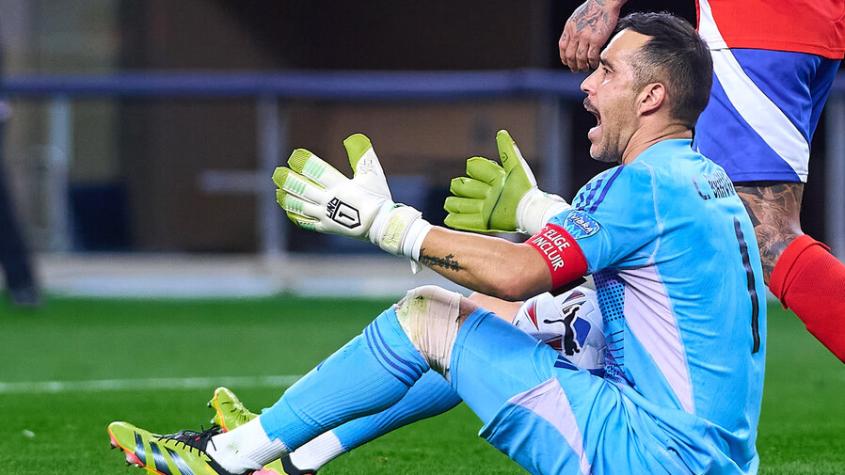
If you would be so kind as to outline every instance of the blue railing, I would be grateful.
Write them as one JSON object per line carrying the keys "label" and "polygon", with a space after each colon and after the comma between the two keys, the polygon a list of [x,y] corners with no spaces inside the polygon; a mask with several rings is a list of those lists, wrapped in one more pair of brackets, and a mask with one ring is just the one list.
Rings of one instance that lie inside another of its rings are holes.
{"label": "blue railing", "polygon": [[444,100],[468,98],[489,98],[501,96],[538,95],[553,95],[572,99],[582,97],[579,85],[584,76],[560,71],[529,70],[521,70],[454,72],[309,72],[299,71],[264,73],[126,73],[103,76],[81,75],[41,76],[11,76],[0,83],[0,88],[9,96],[26,97],[62,94],[77,97],[97,97],[112,96],[145,97],[186,96],[199,97],[249,97],[268,95],[286,99],[294,98],[344,100],[374,100],[381,99],[412,100]]}

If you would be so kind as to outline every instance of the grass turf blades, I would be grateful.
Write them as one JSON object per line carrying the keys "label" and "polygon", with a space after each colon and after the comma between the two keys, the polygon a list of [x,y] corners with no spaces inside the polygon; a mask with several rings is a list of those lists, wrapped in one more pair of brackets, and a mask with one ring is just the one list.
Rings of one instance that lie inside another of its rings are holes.
{"label": "grass turf blades", "polygon": [[[0,306],[0,382],[77,381],[116,379],[174,378],[303,374],[354,335],[391,302],[341,299],[305,299],[281,297],[271,299],[172,301],[53,299],[39,312],[17,311]],[[157,432],[171,432],[186,428],[199,429],[212,415],[206,404],[216,384],[207,388],[94,391],[73,390],[56,393],[0,393],[0,471],[11,474],[120,473],[144,473],[123,467],[123,456],[110,450],[105,428],[111,420],[126,420]],[[758,440],[762,474],[845,474],[845,408],[841,396],[845,391],[845,368],[807,333],[794,317],[771,304],[764,404]],[[524,473],[476,435],[481,423],[467,408],[461,406],[447,414],[407,427],[345,455],[326,467],[320,474],[345,473]],[[247,406],[256,411],[275,402],[282,387],[232,387]]]}

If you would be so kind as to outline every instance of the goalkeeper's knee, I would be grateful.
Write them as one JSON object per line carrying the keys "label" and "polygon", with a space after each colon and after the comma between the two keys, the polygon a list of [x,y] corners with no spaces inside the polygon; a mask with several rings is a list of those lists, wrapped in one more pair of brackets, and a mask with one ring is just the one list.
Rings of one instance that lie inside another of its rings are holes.
{"label": "goalkeeper's knee", "polygon": [[410,291],[397,303],[396,312],[399,323],[411,341],[426,360],[432,369],[448,377],[452,349],[462,320],[477,307],[459,294],[434,286],[421,286]]}

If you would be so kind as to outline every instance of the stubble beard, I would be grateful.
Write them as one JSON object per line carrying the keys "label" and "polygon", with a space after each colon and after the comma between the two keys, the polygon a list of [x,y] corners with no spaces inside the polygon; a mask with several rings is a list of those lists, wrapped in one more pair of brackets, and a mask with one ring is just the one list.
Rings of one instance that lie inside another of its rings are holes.
{"label": "stubble beard", "polygon": [[591,149],[590,157],[597,161],[605,163],[621,163],[621,153],[617,150],[612,150],[610,145],[612,142],[609,137],[603,137],[600,143],[595,145],[597,149],[597,153],[593,154]]}

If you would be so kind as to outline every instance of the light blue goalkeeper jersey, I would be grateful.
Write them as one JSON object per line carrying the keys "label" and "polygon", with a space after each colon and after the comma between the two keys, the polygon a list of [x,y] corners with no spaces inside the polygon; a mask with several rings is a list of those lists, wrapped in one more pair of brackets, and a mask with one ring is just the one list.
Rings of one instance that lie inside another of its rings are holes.
{"label": "light blue goalkeeper jersey", "polygon": [[[752,224],[724,169],[692,150],[690,139],[665,140],[647,149],[630,164],[615,167],[595,177],[578,192],[570,209],[550,221],[564,228],[578,241],[595,280],[599,302],[604,317],[607,346],[606,378],[618,384],[639,405],[650,407],[657,418],[677,418],[686,413],[707,422],[703,434],[676,434],[679,441],[689,438],[691,447],[674,448],[691,468],[707,462],[696,455],[694,447],[702,437],[711,442],[716,450],[754,471],[757,461],[755,443],[763,386],[766,325],[766,297],[760,258]],[[661,414],[665,408],[682,410],[669,413]]]}

